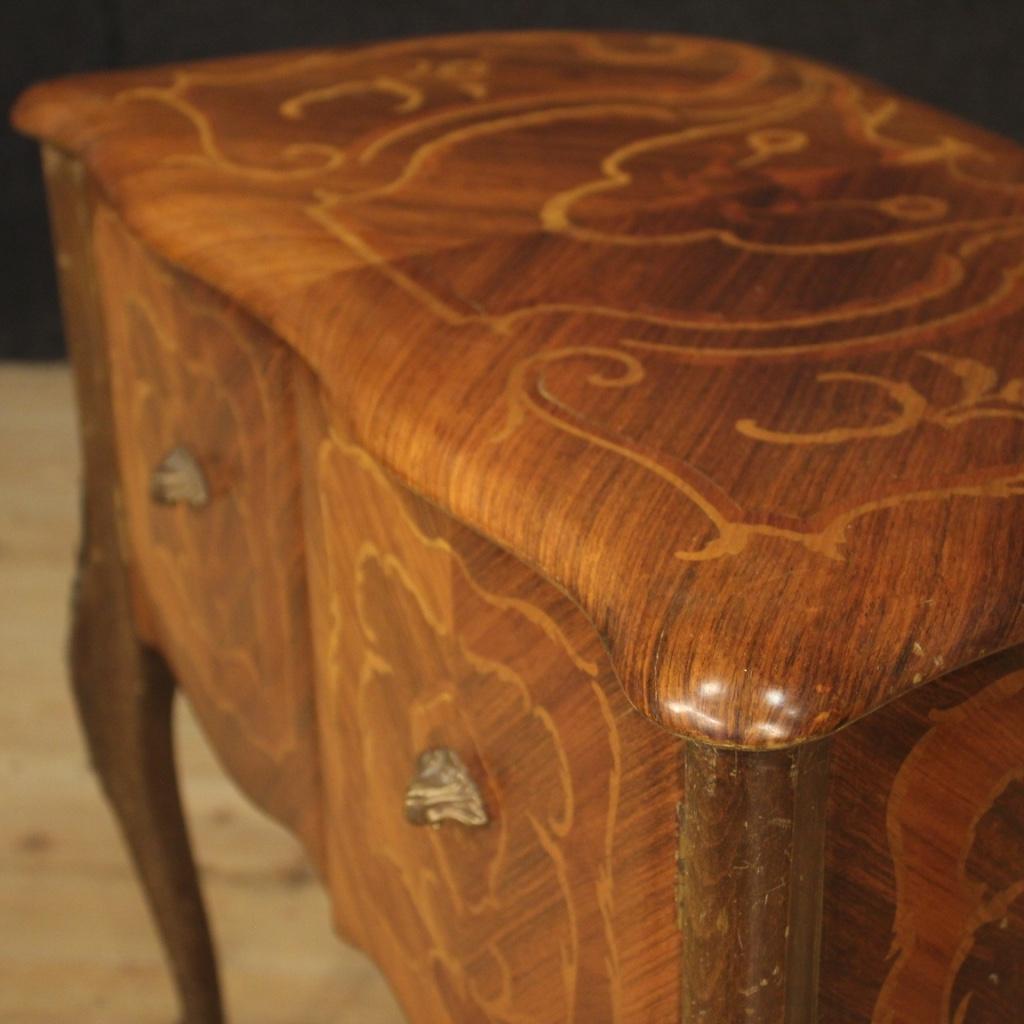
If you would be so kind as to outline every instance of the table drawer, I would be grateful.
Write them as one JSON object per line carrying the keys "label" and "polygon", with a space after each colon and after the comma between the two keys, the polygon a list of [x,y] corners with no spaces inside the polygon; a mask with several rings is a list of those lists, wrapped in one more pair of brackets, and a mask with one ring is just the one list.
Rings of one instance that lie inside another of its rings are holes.
{"label": "table drawer", "polygon": [[293,355],[220,296],[153,259],[109,210],[97,215],[95,240],[112,368],[112,386],[128,547],[141,632],[165,654],[218,752],[256,803],[294,827],[312,846],[317,844],[316,752],[292,374]]}
{"label": "table drawer", "polygon": [[[632,711],[591,625],[563,594],[515,559],[404,490],[314,409],[302,419],[309,491],[312,603],[320,671],[325,800],[331,825],[327,836],[328,874],[339,929],[384,965],[411,1021],[530,1021],[534,1024],[670,1021],[677,1017],[680,949],[674,899],[682,743]],[[451,751],[457,759],[447,776],[422,760],[431,751]],[[440,814],[438,828],[422,827],[428,807]]]}

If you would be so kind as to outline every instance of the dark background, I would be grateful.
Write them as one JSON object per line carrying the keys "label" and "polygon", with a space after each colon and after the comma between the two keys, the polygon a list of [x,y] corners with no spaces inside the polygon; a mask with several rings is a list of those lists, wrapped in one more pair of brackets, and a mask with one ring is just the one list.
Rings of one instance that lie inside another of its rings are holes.
{"label": "dark background", "polygon": [[[1024,141],[1024,62],[1019,55],[1024,33],[1024,0],[639,0],[527,0],[505,3],[471,0],[411,3],[398,0],[95,0],[0,0],[0,105],[8,109],[20,90],[33,81],[71,72],[308,45],[324,45],[420,34],[492,28],[554,27],[632,28],[725,36],[793,50],[843,66]],[[54,358],[63,352],[36,147],[5,128],[0,145],[0,358]]]}

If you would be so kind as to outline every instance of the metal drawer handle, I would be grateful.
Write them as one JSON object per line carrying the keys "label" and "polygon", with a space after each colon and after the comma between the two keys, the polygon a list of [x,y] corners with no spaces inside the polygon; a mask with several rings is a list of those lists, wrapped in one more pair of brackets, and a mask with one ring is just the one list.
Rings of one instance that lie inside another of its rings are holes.
{"label": "metal drawer handle", "polygon": [[437,748],[425,751],[417,758],[416,773],[406,792],[404,804],[406,818],[411,824],[438,827],[444,820],[452,820],[470,827],[485,826],[489,820],[480,792],[464,764],[455,752],[447,748]]}
{"label": "metal drawer handle", "polygon": [[187,504],[195,508],[201,508],[208,505],[210,499],[209,490],[205,477],[199,464],[193,455],[184,446],[177,446],[169,452],[153,472],[150,485],[151,497],[159,504],[168,505]]}

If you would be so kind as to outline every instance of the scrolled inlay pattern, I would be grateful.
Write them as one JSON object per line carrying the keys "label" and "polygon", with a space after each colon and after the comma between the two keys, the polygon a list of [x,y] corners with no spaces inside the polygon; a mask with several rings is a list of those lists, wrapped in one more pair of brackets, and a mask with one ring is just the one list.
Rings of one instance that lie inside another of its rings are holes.
{"label": "scrolled inlay pattern", "polygon": [[599,627],[632,704],[678,734],[738,745],[799,742],[826,735],[954,666],[1024,641],[1024,587],[1019,572],[1023,492],[1024,150],[832,67],[738,43],[662,35],[543,32],[479,34],[217,62],[52,84],[18,109],[19,124],[82,154],[131,227],[161,256],[230,296],[293,348],[348,418],[350,435],[415,491],[557,582]]}

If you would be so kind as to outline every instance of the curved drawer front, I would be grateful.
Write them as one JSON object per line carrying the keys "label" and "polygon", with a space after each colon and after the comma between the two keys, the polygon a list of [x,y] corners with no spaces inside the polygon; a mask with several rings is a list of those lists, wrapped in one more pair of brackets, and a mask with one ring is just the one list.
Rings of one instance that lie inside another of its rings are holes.
{"label": "curved drawer front", "polygon": [[[366,454],[327,427],[312,408],[304,453],[310,482],[312,602],[321,668],[325,800],[329,809],[328,872],[339,929],[384,965],[411,1021],[674,1022],[678,1005],[679,933],[675,922],[676,808],[680,791],[680,743],[629,708],[592,627],[562,594],[514,559],[395,486]],[[404,802],[424,751],[451,750],[464,767],[470,786],[440,782],[429,764],[416,782],[411,809]],[[455,803],[454,816],[435,828],[412,825],[432,793],[443,814]],[[473,790],[479,792],[487,824],[473,811]]]}
{"label": "curved drawer front", "polygon": [[290,352],[214,292],[153,260],[109,211],[98,212],[95,237],[112,367],[112,384],[129,549],[142,633],[167,656],[220,756],[255,801],[298,831],[315,850],[318,844],[317,760],[298,476],[299,467]]}

